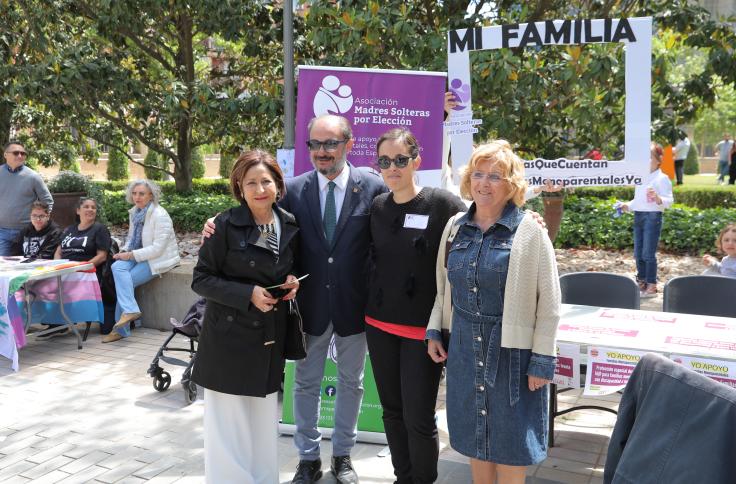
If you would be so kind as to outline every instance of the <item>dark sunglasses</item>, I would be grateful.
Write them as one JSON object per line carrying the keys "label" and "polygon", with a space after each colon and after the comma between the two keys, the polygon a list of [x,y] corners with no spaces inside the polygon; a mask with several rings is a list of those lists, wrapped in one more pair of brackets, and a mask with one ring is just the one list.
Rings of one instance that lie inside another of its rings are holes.
{"label": "dark sunglasses", "polygon": [[9,151],[7,152],[17,157],[19,156],[23,156],[23,157],[27,156],[27,152],[23,151]]}
{"label": "dark sunglasses", "polygon": [[392,159],[386,156],[382,156],[377,159],[378,166],[382,169],[389,169],[392,163],[398,168],[405,168],[408,164],[408,163],[415,158],[402,155],[397,155],[395,159]]}
{"label": "dark sunglasses", "polygon": [[339,145],[348,141],[347,139],[341,140],[330,140],[322,141],[311,139],[307,141],[308,150],[313,151],[318,151],[323,148],[327,152],[333,152],[337,149]]}

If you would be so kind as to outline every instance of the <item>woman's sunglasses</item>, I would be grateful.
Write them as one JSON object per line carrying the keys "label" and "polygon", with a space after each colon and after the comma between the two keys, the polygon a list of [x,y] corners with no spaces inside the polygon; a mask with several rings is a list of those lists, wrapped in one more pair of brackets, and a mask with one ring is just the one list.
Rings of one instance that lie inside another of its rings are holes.
{"label": "woman's sunglasses", "polygon": [[397,155],[396,158],[392,159],[386,156],[382,156],[377,159],[378,166],[382,169],[389,169],[392,163],[399,169],[406,167],[410,161],[415,158],[402,155]]}

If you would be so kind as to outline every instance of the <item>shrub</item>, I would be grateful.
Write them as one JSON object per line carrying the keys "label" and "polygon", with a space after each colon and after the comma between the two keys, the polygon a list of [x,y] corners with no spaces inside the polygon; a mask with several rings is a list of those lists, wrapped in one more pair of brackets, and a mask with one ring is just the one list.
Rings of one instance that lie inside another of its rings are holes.
{"label": "shrub", "polygon": [[[565,202],[565,213],[555,245],[559,247],[576,247],[585,246],[612,249],[633,248],[633,236],[632,232],[633,214],[625,213],[617,219],[613,217],[615,199],[602,200],[569,196]],[[729,221],[736,220],[736,209],[725,208],[698,209],[677,204],[665,211],[660,242],[662,249],[670,252],[698,254],[715,249],[714,243],[719,232]]]}
{"label": "shrub", "polygon": [[[163,156],[158,154],[158,153],[150,148],[144,159],[144,164],[153,166],[162,167]],[[149,168],[149,166],[144,166],[144,172],[147,179],[156,181],[160,181],[164,179],[164,173],[160,170],[153,168]]]}
{"label": "shrub", "polygon": [[684,174],[689,175],[694,175],[699,173],[699,163],[697,149],[695,143],[692,143],[688,152],[684,165]]}
{"label": "shrub", "polygon": [[231,151],[227,151],[223,149],[220,153],[219,175],[224,179],[229,179],[234,163],[238,156],[238,151],[233,152]]}
{"label": "shrub", "polygon": [[106,174],[108,180],[127,180],[129,176],[128,158],[119,150],[114,148],[110,148]]}
{"label": "shrub", "polygon": [[96,183],[92,181],[90,177],[71,171],[61,171],[49,181],[47,187],[51,193],[74,193],[79,192],[84,193],[88,196],[94,198],[98,203],[98,219],[103,222],[109,222],[105,207],[107,203],[104,190]]}
{"label": "shrub", "polygon": [[[231,195],[219,195],[196,193],[189,195],[183,195],[164,193],[160,205],[167,210],[172,219],[175,229],[186,231],[200,231],[205,220],[237,204]],[[128,211],[131,207],[125,200],[125,191],[107,192],[107,205],[109,213],[108,220],[111,225],[123,225],[128,223]]]}
{"label": "shrub", "polygon": [[205,164],[204,157],[200,148],[198,146],[192,150],[191,156],[191,160],[192,178],[194,179],[203,178],[205,174]]}
{"label": "shrub", "polygon": [[[206,194],[215,194],[226,195],[230,194],[229,187],[229,180],[217,179],[193,179],[193,193]],[[127,182],[109,182],[99,181],[101,182],[94,182],[106,191],[118,191],[123,190],[127,187]],[[175,181],[159,181],[158,184],[161,188],[164,194],[176,194]]]}
{"label": "shrub", "polygon": [[[715,185],[711,187],[684,185],[674,187],[674,198],[676,203],[690,207],[703,209],[716,208],[736,208],[736,189],[732,187],[720,186]],[[575,189],[574,194],[580,198],[607,199],[612,197],[621,200],[631,200],[634,196],[634,187],[585,187]]]}

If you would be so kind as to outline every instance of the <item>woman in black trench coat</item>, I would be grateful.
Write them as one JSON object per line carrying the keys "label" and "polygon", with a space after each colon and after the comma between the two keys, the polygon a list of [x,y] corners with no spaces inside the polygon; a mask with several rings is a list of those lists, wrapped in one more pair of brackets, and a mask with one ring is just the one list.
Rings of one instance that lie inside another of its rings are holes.
{"label": "woman in black trench coat", "polygon": [[[193,275],[192,289],[207,299],[205,317],[192,379],[205,388],[205,471],[207,483],[278,483],[277,444],[277,393],[280,388],[285,361],[284,351],[290,302],[295,297],[298,285],[293,269],[298,240],[298,229],[293,216],[274,204],[285,191],[282,172],[272,157],[263,151],[257,150],[242,154],[235,164],[230,177],[232,192],[241,205],[221,213],[215,220],[216,232],[203,243]],[[288,291],[279,300],[264,288],[279,284]]]}

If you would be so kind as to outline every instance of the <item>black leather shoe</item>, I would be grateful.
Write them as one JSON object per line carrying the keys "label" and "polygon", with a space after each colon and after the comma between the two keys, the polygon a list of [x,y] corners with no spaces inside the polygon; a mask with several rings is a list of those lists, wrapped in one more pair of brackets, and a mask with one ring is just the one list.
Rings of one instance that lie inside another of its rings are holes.
{"label": "black leather shoe", "polygon": [[333,456],[332,459],[331,471],[334,475],[338,483],[345,484],[359,484],[358,476],[353,469],[350,456]]}
{"label": "black leather shoe", "polygon": [[321,465],[321,461],[319,458],[313,461],[305,460],[300,460],[296,470],[296,472],[291,482],[294,484],[311,484],[317,482],[322,476]]}

